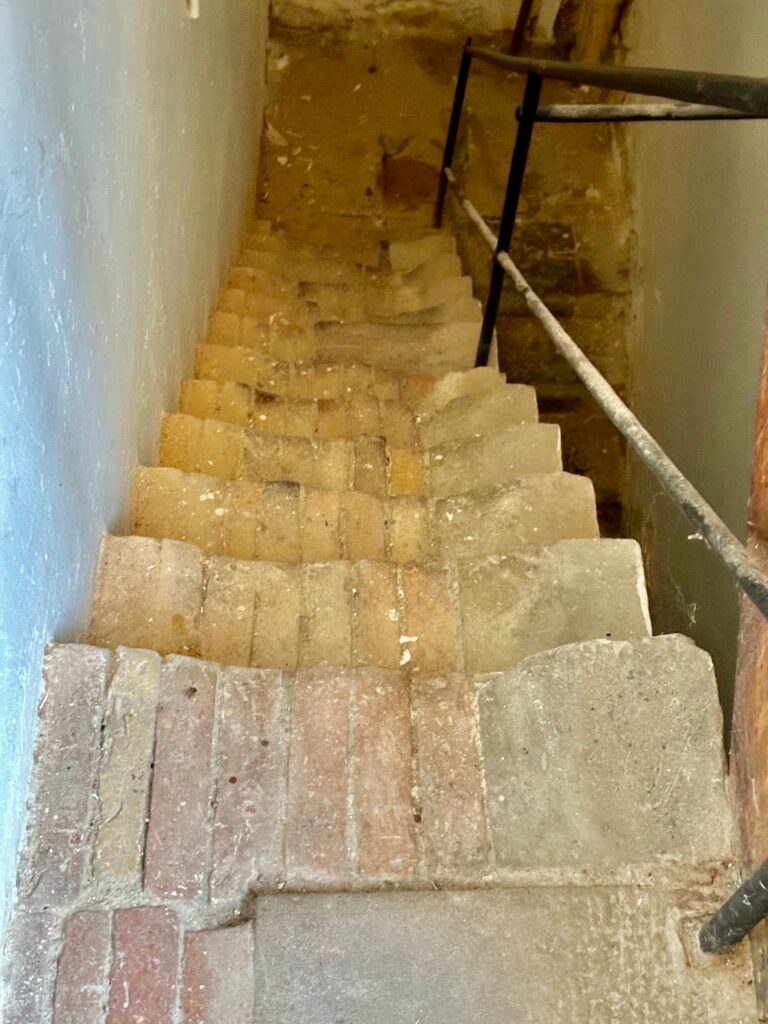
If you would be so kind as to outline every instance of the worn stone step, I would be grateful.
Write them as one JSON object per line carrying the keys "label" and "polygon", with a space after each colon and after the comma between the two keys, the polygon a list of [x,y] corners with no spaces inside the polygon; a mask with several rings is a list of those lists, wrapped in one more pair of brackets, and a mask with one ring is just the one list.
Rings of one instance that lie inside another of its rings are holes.
{"label": "worn stone step", "polygon": [[189,379],[181,384],[180,412],[199,417],[217,419],[242,426],[252,426],[263,432],[313,439],[355,439],[362,436],[381,437],[395,447],[428,447],[517,423],[535,423],[538,419],[535,389],[525,385],[506,385],[490,377],[494,390],[458,397],[428,413],[415,413],[403,402],[377,399],[374,395],[355,394],[346,399],[304,400],[289,401],[239,383]]}
{"label": "worn stone step", "polygon": [[205,554],[199,547],[177,541],[107,536],[103,540],[92,612],[91,642],[108,646],[148,647],[162,654],[180,653],[231,664],[290,669],[322,665],[404,667],[420,675],[489,672],[511,667],[529,655],[561,645],[595,638],[632,639],[650,634],[639,547],[631,541],[569,540],[522,553],[422,566],[398,566],[376,561],[310,563],[249,561]]}
{"label": "worn stone step", "polygon": [[489,367],[429,374],[397,374],[384,368],[365,363],[320,364],[304,365],[270,359],[247,347],[204,345],[196,349],[196,377],[212,381],[244,383],[265,393],[298,400],[341,399],[360,393],[370,394],[382,400],[400,401],[426,415],[456,398],[469,394],[482,394],[505,386],[505,379],[497,370]]}
{"label": "worn stone step", "polygon": [[503,869],[515,871],[548,863],[554,868],[577,869],[658,862],[712,863],[731,858],[730,813],[726,798],[721,713],[711,658],[683,636],[666,636],[629,642],[592,641],[545,652],[519,663],[513,670],[490,678],[479,690],[479,709],[484,768],[496,862]]}
{"label": "worn stone step", "polygon": [[[396,379],[380,370],[369,372],[368,368],[317,373],[313,367],[306,368],[306,372],[282,372],[285,365],[256,358],[236,359],[231,363],[224,352],[221,359],[198,358],[199,370],[217,374],[217,378],[201,378],[183,381],[181,391],[181,411],[243,424],[255,418],[259,423],[284,422],[278,432],[307,436],[303,422],[307,416],[320,436],[348,436],[357,436],[361,432],[355,424],[363,407],[368,409],[374,401],[380,410],[381,437],[397,431],[392,421],[408,417],[412,428],[400,427],[413,437],[413,424],[426,424],[457,400],[466,399],[480,402],[501,392],[515,396],[510,402],[510,422],[537,422],[535,389],[525,385],[506,385],[504,378],[496,369],[485,367],[434,377],[425,376]],[[460,415],[446,440],[462,436]],[[225,375],[230,369],[235,377],[250,376],[250,381],[228,380]]]}
{"label": "worn stone step", "polygon": [[265,238],[277,246],[283,243],[289,246],[296,240],[314,250],[318,248],[348,255],[357,260],[372,250],[374,254],[379,247],[396,247],[391,265],[400,269],[408,269],[423,262],[429,256],[455,252],[456,243],[451,231],[414,224],[396,217],[385,218],[353,213],[338,213],[314,207],[310,218],[302,216],[294,223],[286,216],[273,223],[263,219],[251,221],[246,237],[252,236],[259,241],[255,248],[259,248]]}
{"label": "worn stone step", "polygon": [[359,322],[353,323],[328,321],[311,325],[264,323],[232,313],[217,312],[210,317],[207,341],[214,346],[244,346],[272,358],[289,361],[300,360],[306,363],[361,363],[364,359],[368,364],[406,373],[439,373],[473,368],[475,360],[479,330],[477,322],[462,323],[398,324]]}
{"label": "worn stone step", "polygon": [[[463,276],[461,262],[456,252],[441,252],[429,254],[424,261],[406,270],[397,271],[368,266],[356,260],[302,258],[292,253],[282,254],[257,250],[243,250],[232,269],[237,278],[239,271],[250,270],[289,282],[299,281],[328,286],[338,285],[347,290],[350,286],[363,287],[379,287],[400,286],[412,288],[429,286],[444,279]],[[241,274],[240,279],[245,280],[247,275]]]}
{"label": "worn stone step", "polygon": [[[466,322],[474,322],[480,319],[480,303],[462,289],[453,294],[448,289],[444,299],[441,292],[429,292],[400,290],[393,302],[385,302],[377,295],[374,301],[367,292],[360,295],[335,295],[322,302],[301,288],[297,297],[281,293],[276,296],[244,289],[229,288],[222,292],[219,298],[218,312],[234,314],[253,320],[260,325],[283,329],[288,327],[305,328],[326,322],[402,324]],[[250,336],[244,324],[245,337]]]}
{"label": "worn stone step", "polygon": [[703,964],[695,951],[695,928],[716,903],[693,892],[632,888],[550,887],[504,891],[268,896],[259,901],[256,935],[257,1007],[255,1021],[285,1024],[337,1024],[341,1021],[364,1021],[368,1024],[514,1024],[632,1024],[642,1021],[652,1024],[748,1024],[755,1020],[753,987],[747,949]]}
{"label": "worn stone step", "polygon": [[206,552],[243,559],[314,562],[334,558],[351,560],[372,559],[402,563],[435,561],[511,553],[567,539],[598,537],[593,487],[588,479],[567,474],[547,474],[525,477],[503,487],[480,490],[460,498],[434,499],[399,497],[383,500],[369,494],[320,492],[281,482],[263,486],[242,482],[222,482],[219,478],[162,467],[139,467],[134,478],[131,532],[146,537],[169,538],[197,545]]}
{"label": "worn stone step", "polygon": [[325,440],[286,436],[210,419],[201,419],[183,414],[166,415],[161,430],[159,461],[163,466],[235,480],[252,482],[292,481],[314,489],[336,491],[355,490],[383,497],[401,495],[445,497],[483,487],[507,483],[519,477],[539,473],[552,473],[562,470],[559,427],[549,424],[513,424],[477,437],[454,440],[425,451],[388,445],[383,438],[362,436],[354,440]]}
{"label": "worn stone step", "polygon": [[354,259],[368,266],[381,266],[396,272],[406,272],[436,256],[456,253],[456,242],[454,236],[445,231],[435,231],[410,237],[389,239],[379,231],[367,237],[359,232],[352,239],[345,239],[343,234],[326,244],[309,242],[302,238],[297,238],[280,231],[267,231],[262,227],[245,235],[243,249],[296,257],[303,261],[317,259],[323,260],[348,259],[352,255]]}

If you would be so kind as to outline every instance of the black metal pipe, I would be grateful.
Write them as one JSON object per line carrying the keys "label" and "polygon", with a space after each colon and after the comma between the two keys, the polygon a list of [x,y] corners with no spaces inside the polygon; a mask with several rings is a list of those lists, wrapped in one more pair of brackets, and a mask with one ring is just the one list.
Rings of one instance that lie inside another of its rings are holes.
{"label": "black metal pipe", "polygon": [[[537,115],[537,123],[593,123],[614,122],[693,121],[751,120],[768,118],[768,113],[747,113],[726,108],[695,104],[668,103],[646,104],[560,104],[541,107]],[[517,115],[519,120],[520,111],[518,107]]]}
{"label": "black metal pipe", "polygon": [[533,0],[522,0],[515,27],[507,54],[514,56],[519,55],[524,41],[526,28],[531,15],[533,4]]}
{"label": "black metal pipe", "polygon": [[720,909],[701,930],[699,936],[700,947],[704,953],[720,953],[741,942],[763,918],[768,917],[768,859],[754,873],[723,905]]}
{"label": "black metal pipe", "polygon": [[520,74],[535,74],[545,78],[692,103],[702,103],[750,113],[768,113],[768,79],[701,72],[564,62],[506,55],[496,50],[470,46],[472,57]]}
{"label": "black metal pipe", "polygon": [[505,276],[503,268],[498,264],[497,255],[501,252],[508,252],[512,239],[527,163],[543,82],[541,76],[532,73],[527,79],[517,134],[508,177],[498,236],[497,246],[491,266],[491,275],[476,359],[476,366],[483,366],[487,364],[499,309]]}
{"label": "black metal pipe", "polygon": [[433,218],[433,224],[435,228],[441,228],[447,183],[445,171],[451,168],[455,150],[472,59],[471,46],[471,39],[468,39],[461,56],[449,125],[444,150],[437,195]]}

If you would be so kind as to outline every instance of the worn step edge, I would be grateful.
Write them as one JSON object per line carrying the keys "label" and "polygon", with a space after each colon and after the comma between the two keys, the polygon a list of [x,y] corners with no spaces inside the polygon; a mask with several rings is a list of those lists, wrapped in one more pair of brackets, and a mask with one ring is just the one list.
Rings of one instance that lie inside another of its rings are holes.
{"label": "worn step edge", "polygon": [[294,484],[274,483],[262,487],[164,467],[139,467],[134,475],[131,534],[195,544],[208,553],[243,559],[261,559],[269,561],[378,560],[402,564],[439,562],[443,560],[513,553],[564,539],[599,537],[594,490],[589,479],[565,474],[544,474],[518,478],[513,484],[483,488],[462,497],[442,499],[400,498],[382,500],[366,493],[312,491]]}
{"label": "worn step edge", "polygon": [[270,563],[206,555],[200,548],[177,541],[104,536],[93,602],[90,641],[97,644],[151,647],[162,654],[177,653],[235,664],[272,668],[339,664],[410,668],[423,677],[443,672],[487,672],[509,668],[530,654],[566,643],[596,638],[631,639],[651,634],[641,556],[635,542],[610,540],[565,540],[528,552],[422,566],[398,566],[378,562]]}
{"label": "worn step edge", "polygon": [[291,481],[319,490],[362,491],[382,497],[404,495],[446,497],[485,487],[507,483],[522,476],[562,471],[559,427],[553,424],[515,423],[497,428],[479,436],[454,440],[423,450],[391,446],[381,438],[360,437],[355,440],[320,440],[286,436],[209,418],[202,419],[177,412],[166,416],[162,422],[159,455],[159,464],[189,472],[201,472],[224,479],[257,482]]}

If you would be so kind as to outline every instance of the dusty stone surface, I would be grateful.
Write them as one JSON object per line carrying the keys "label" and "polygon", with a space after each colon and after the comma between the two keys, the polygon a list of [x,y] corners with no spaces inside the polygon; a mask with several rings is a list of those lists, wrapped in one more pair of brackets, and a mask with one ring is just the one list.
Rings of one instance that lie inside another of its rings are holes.
{"label": "dusty stone surface", "polygon": [[756,1019],[747,952],[743,949],[706,967],[690,963],[683,935],[691,917],[705,913],[705,906],[684,892],[628,889],[575,889],[564,887],[495,892],[267,897],[260,901],[257,930],[257,1008],[254,1020],[266,1024],[338,1024],[340,1020],[393,1024],[462,1024],[480,1020],[493,1024],[549,1024],[564,1020],[594,1024],[677,1024],[694,1020],[706,1024],[746,1024]]}
{"label": "dusty stone surface", "polygon": [[153,652],[120,648],[117,652],[114,674],[110,682],[104,732],[104,749],[98,781],[98,828],[94,854],[94,874],[98,879],[136,884],[140,878],[153,758],[156,710],[161,666],[159,656]]}
{"label": "dusty stone surface", "polygon": [[598,641],[564,647],[529,658],[511,672],[489,679],[478,697],[484,767],[495,855],[500,867],[519,868],[545,863],[570,867],[674,859],[690,862],[713,862],[731,857],[730,818],[725,792],[722,722],[711,659],[685,637],[672,636],[621,643]]}
{"label": "dusty stone surface", "polygon": [[491,556],[483,560],[459,563],[459,582],[466,669],[473,673],[509,667],[532,654],[585,639],[633,639],[649,636],[651,628],[647,607],[640,550],[633,541],[593,540],[561,541],[536,553],[517,556]]}

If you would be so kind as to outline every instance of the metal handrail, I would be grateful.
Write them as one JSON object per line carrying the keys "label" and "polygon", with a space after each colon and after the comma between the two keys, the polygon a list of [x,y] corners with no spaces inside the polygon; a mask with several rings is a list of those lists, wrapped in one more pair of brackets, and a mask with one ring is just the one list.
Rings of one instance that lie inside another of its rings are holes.
{"label": "metal handrail", "polygon": [[[448,186],[455,192],[462,207],[493,253],[490,281],[475,365],[486,365],[497,320],[504,280],[508,276],[545,332],[596,401],[699,532],[700,536],[724,563],[738,586],[768,619],[768,576],[756,565],[748,552],[591,362],[532,288],[509,256],[535,124],[543,122],[558,123],[579,121],[642,120],[675,121],[719,119],[768,118],[768,79],[642,68],[632,69],[515,57],[473,46],[469,39],[463,50],[443,156],[434,221],[439,228]],[[473,57],[527,76],[522,105],[517,112],[518,126],[497,236],[458,186],[452,167],[461,118]],[[700,932],[700,946],[707,953],[720,952],[744,937],[768,914],[768,860],[719,910]],[[667,103],[634,107],[625,118],[617,105],[539,107],[545,77],[681,101],[685,105],[672,108]]]}
{"label": "metal handrail", "polygon": [[544,78],[690,103],[713,105],[747,113],[768,115],[768,78],[758,78],[702,72],[578,63],[507,55],[495,50],[476,46],[469,42],[467,47],[470,56],[513,72],[537,75]]}

